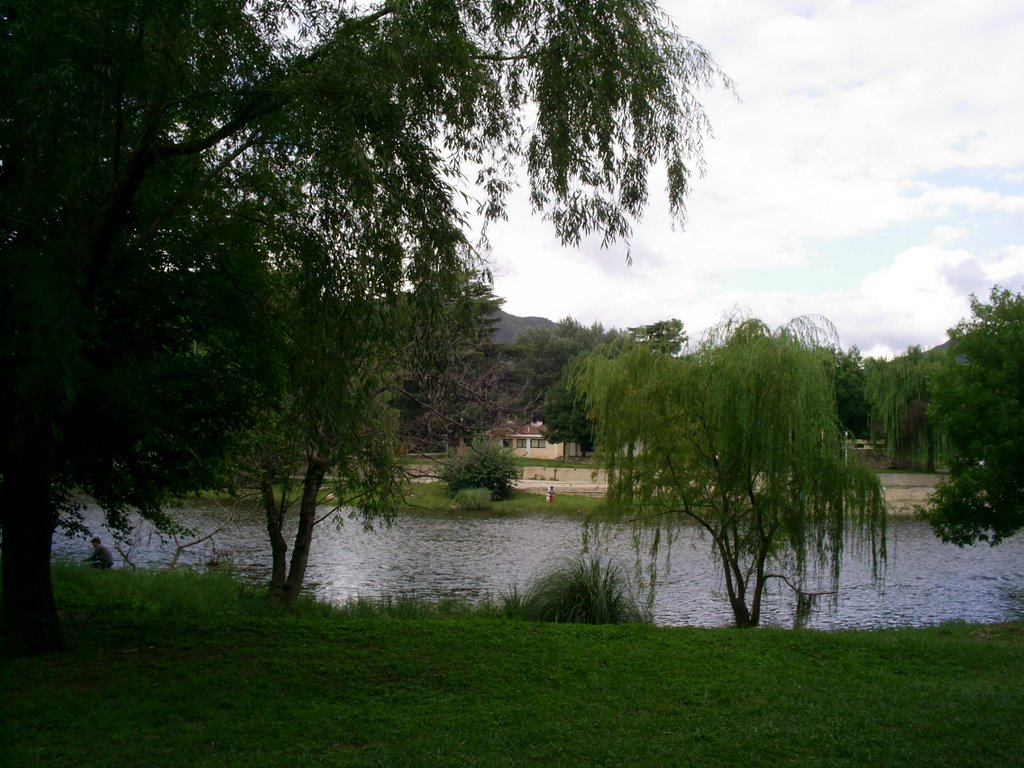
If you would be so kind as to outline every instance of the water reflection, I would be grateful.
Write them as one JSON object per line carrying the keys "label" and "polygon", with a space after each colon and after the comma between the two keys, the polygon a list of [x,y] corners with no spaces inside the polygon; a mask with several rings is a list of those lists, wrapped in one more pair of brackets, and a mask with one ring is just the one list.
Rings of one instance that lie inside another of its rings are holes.
{"label": "water reflection", "polygon": [[[402,515],[391,528],[366,531],[358,520],[324,521],[316,534],[305,588],[322,600],[342,602],[353,596],[412,593],[427,597],[459,596],[473,601],[501,595],[583,548],[583,526],[578,518],[546,514],[542,516],[496,516],[492,514]],[[933,624],[951,621],[992,622],[1024,619],[1024,536],[1018,536],[993,549],[985,545],[962,550],[939,542],[925,523],[897,518],[890,523],[888,564],[882,586],[873,585],[870,563],[847,553],[837,602],[833,607],[825,597],[806,624],[813,628],[871,628]],[[660,566],[653,618],[662,625],[729,626],[732,614],[708,542],[691,529],[678,536]],[[179,519],[201,534],[216,532],[207,542],[180,551],[179,564],[202,568],[211,560],[229,561],[247,578],[258,584],[269,579],[270,557],[263,522],[258,509],[193,508],[182,510]],[[122,548],[138,567],[165,567],[173,557],[177,544],[142,525]],[[797,602],[789,587],[773,581],[763,608],[764,625],[792,626]],[[602,549],[632,567],[634,556],[628,531],[615,530],[600,539]],[[57,534],[53,543],[56,556],[83,558],[88,553],[86,537],[72,541]],[[86,509],[88,527],[110,541],[97,508]]]}

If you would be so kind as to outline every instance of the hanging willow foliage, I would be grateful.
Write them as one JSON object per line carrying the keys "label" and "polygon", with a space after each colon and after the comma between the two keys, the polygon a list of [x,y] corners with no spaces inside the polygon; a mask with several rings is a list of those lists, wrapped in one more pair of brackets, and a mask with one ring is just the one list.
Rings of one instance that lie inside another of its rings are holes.
{"label": "hanging willow foliage", "polygon": [[757,319],[731,319],[711,330],[690,354],[677,358],[637,345],[614,359],[591,356],[579,372],[578,385],[594,421],[600,451],[610,476],[606,507],[612,520],[633,522],[638,542],[642,533],[650,534],[652,568],[661,542],[672,537],[686,523],[695,523],[709,535],[722,572],[737,627],[758,626],[766,578],[786,576],[802,594],[809,572],[823,573],[836,588],[847,535],[858,534],[869,547],[876,575],[885,556],[885,508],[878,476],[845,454],[833,390],[822,349],[832,329],[818,320],[798,319],[774,332]]}
{"label": "hanging willow foliage", "polygon": [[866,394],[871,410],[871,421],[880,427],[885,436],[887,454],[897,462],[934,471],[936,463],[943,458],[945,442],[942,435],[936,431],[928,417],[929,383],[941,358],[941,353],[933,351],[926,353],[916,346],[891,360],[869,360],[865,366]]}

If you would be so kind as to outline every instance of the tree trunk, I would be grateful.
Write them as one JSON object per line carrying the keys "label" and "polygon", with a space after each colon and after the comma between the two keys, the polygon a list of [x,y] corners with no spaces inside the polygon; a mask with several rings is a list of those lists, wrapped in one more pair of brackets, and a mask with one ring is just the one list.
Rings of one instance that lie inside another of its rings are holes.
{"label": "tree trunk", "polygon": [[281,603],[283,594],[286,575],[287,544],[283,536],[283,525],[286,509],[286,500],[287,491],[283,491],[280,506],[276,500],[272,482],[267,476],[261,480],[261,495],[263,503],[272,553],[272,570],[268,597],[271,602]]}
{"label": "tree trunk", "polygon": [[316,457],[310,457],[303,479],[303,491],[300,505],[298,529],[296,533],[288,576],[283,586],[280,603],[287,607],[294,606],[297,602],[302,587],[307,566],[316,517],[317,502],[327,469],[327,464]]}
{"label": "tree trunk", "polygon": [[766,563],[776,528],[772,525],[767,533],[759,526],[761,533],[759,550],[756,555],[754,577],[755,581],[748,626],[757,627],[760,623],[762,600],[766,580],[765,575]]}
{"label": "tree trunk", "polygon": [[752,600],[748,626],[753,627],[759,626],[760,620],[762,599],[764,587],[764,570],[763,565],[759,564],[758,571],[755,577],[754,594]]}
{"label": "tree trunk", "polygon": [[51,498],[48,478],[41,472],[13,472],[0,487],[0,513],[2,521],[2,556],[3,600],[6,629],[6,649],[13,654],[39,654],[62,650],[65,646],[53,594],[50,564],[52,537],[56,523],[56,512]]}
{"label": "tree trunk", "polygon": [[[761,606],[765,581],[764,572],[764,558],[760,556],[754,575],[745,579],[742,575],[742,564],[738,561],[730,562],[725,564],[727,589],[731,606],[734,614],[734,620],[737,628],[754,628],[760,625]],[[751,587],[750,578],[754,579],[752,600],[749,607],[746,603],[747,590]]]}
{"label": "tree trunk", "polygon": [[753,616],[745,601],[745,593],[736,591],[730,580],[727,585],[730,603],[734,616],[734,621],[737,628],[748,628],[757,626],[758,619]]}
{"label": "tree trunk", "polygon": [[756,622],[752,618],[745,601],[747,585],[744,580],[742,569],[737,554],[733,552],[733,546],[728,533],[721,531],[713,533],[714,543],[718,548],[722,560],[727,592],[734,617],[734,622],[738,628],[744,628],[756,626]]}

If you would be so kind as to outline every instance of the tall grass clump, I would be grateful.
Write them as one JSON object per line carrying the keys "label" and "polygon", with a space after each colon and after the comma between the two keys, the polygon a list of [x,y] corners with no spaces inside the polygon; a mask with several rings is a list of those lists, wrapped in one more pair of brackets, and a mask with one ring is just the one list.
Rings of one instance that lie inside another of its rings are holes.
{"label": "tall grass clump", "polygon": [[596,624],[647,623],[651,621],[649,608],[638,596],[625,572],[616,562],[596,557],[579,556],[538,578],[521,593],[514,589],[506,598],[506,613],[535,621]]}
{"label": "tall grass clump", "polygon": [[261,589],[240,582],[229,570],[202,573],[186,569],[164,570],[130,569],[96,570],[77,563],[55,562],[52,567],[55,592],[61,604],[66,610],[108,614],[121,612],[168,616],[187,616],[202,619],[250,613],[263,602]]}
{"label": "tall grass clump", "polygon": [[467,488],[458,491],[455,495],[454,500],[456,507],[461,510],[482,511],[490,509],[492,505],[492,496],[491,491],[487,488]]}

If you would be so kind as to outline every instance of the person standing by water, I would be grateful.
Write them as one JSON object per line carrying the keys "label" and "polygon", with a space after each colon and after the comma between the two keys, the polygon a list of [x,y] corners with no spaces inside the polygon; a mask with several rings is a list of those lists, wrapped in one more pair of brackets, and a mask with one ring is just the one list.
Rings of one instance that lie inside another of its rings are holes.
{"label": "person standing by water", "polygon": [[94,536],[91,540],[93,548],[93,552],[87,559],[93,568],[104,569],[109,569],[113,567],[113,557],[110,549],[103,545],[99,536]]}

